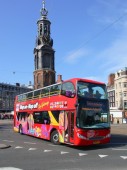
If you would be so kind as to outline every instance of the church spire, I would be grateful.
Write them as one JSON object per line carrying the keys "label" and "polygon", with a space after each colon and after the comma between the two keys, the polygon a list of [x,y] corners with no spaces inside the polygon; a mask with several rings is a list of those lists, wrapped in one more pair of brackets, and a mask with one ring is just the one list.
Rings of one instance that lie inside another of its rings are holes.
{"label": "church spire", "polygon": [[50,85],[55,83],[55,59],[54,54],[55,52],[53,48],[53,40],[50,35],[50,27],[51,23],[48,19],[47,17],[48,11],[45,6],[45,1],[43,0],[42,5],[43,5],[41,11],[40,9],[41,14],[41,18],[37,21],[38,30],[38,34],[36,40],[36,46],[34,49],[34,64],[35,68],[34,73],[34,88],[36,89]]}
{"label": "church spire", "polygon": [[41,16],[44,17],[46,17],[48,13],[48,11],[45,7],[45,1],[43,1],[42,4],[43,4],[42,8],[40,12],[41,12]]}

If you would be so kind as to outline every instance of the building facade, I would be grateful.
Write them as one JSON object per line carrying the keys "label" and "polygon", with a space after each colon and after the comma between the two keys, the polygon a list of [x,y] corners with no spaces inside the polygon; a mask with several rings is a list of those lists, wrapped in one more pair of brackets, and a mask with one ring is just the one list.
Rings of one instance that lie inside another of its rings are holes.
{"label": "building facade", "polygon": [[0,83],[0,113],[10,112],[14,110],[14,104],[15,96],[22,93],[25,93],[32,90],[33,89],[26,87],[22,86],[21,87],[19,83],[16,83],[16,85],[12,85],[3,83]]}
{"label": "building facade", "polygon": [[44,87],[48,85],[54,84],[55,82],[55,77],[54,54],[55,52],[53,48],[52,49],[53,44],[53,40],[50,35],[50,27],[51,23],[48,19],[47,16],[48,12],[46,8],[45,7],[45,3],[43,0],[43,6],[41,10],[41,17],[37,22],[38,30],[38,34],[36,40],[36,46],[34,49],[34,63],[35,69],[33,75],[34,73],[34,89],[36,89]]}
{"label": "building facade", "polygon": [[115,122],[119,123],[123,123],[123,122],[127,123],[127,67],[124,68],[120,70],[115,73],[109,75],[109,78],[107,86],[108,95],[110,107],[110,112],[112,116],[115,121]]}
{"label": "building facade", "polygon": [[109,104],[110,108],[115,107],[115,89],[114,82],[115,74],[110,74],[108,78],[108,82],[107,86],[108,92]]}
{"label": "building facade", "polygon": [[114,84],[115,82],[115,87],[116,103],[116,107],[123,110],[127,110],[127,67],[123,69],[116,72],[115,75]]}

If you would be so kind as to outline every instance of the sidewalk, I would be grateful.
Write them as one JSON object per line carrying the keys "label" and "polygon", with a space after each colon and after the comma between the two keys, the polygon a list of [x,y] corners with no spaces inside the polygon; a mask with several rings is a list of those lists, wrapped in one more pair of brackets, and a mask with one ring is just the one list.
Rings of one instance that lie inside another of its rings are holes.
{"label": "sidewalk", "polygon": [[111,134],[118,134],[123,135],[127,135],[127,124],[111,124]]}

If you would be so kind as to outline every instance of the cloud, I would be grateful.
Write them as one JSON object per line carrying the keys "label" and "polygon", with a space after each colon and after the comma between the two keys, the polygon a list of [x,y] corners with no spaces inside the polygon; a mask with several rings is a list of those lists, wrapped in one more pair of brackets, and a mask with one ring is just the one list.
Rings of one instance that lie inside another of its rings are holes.
{"label": "cloud", "polygon": [[88,55],[88,50],[81,48],[80,49],[69,52],[68,53],[66,57],[65,58],[65,62],[69,63],[70,64],[74,64],[78,62],[81,58],[87,55]]}

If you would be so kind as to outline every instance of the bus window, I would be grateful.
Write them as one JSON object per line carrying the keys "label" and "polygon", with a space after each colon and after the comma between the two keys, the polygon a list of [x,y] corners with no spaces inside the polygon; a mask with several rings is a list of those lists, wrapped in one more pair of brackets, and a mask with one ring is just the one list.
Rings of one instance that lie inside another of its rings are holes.
{"label": "bus window", "polygon": [[41,90],[41,97],[45,97],[49,96],[49,87],[47,87]]}
{"label": "bus window", "polygon": [[27,98],[27,94],[23,94],[22,97],[22,101],[25,101]]}
{"label": "bus window", "polygon": [[62,84],[62,89],[61,94],[67,96],[65,97],[70,97],[71,98],[75,97],[75,90],[74,85],[70,82],[66,82]]}
{"label": "bus window", "polygon": [[40,94],[41,90],[38,90],[34,91],[34,95],[33,93],[34,98],[39,98],[40,96]]}
{"label": "bus window", "polygon": [[60,94],[61,86],[61,84],[57,84],[50,87],[50,96]]}
{"label": "bus window", "polygon": [[60,111],[59,110],[56,110],[52,111],[52,113],[56,121],[59,122],[59,117]]}
{"label": "bus window", "polygon": [[29,100],[33,98],[33,92],[29,92],[28,94],[27,92],[27,99]]}
{"label": "bus window", "polygon": [[92,98],[103,99],[107,99],[106,86],[104,85],[90,83],[82,82],[78,82],[77,87],[78,91],[77,92],[78,96],[80,96],[88,98]]}
{"label": "bus window", "polygon": [[19,102],[27,100],[26,99],[26,94],[23,94],[18,96],[18,100]]}
{"label": "bus window", "polygon": [[50,120],[49,115],[47,111],[44,111],[40,112],[34,112],[33,116],[34,118],[34,123],[43,124],[50,124]]}
{"label": "bus window", "polygon": [[19,95],[18,98],[18,102],[22,101],[22,95]]}
{"label": "bus window", "polygon": [[16,113],[18,121],[24,120],[25,121],[26,120],[28,116],[27,112],[18,112]]}

